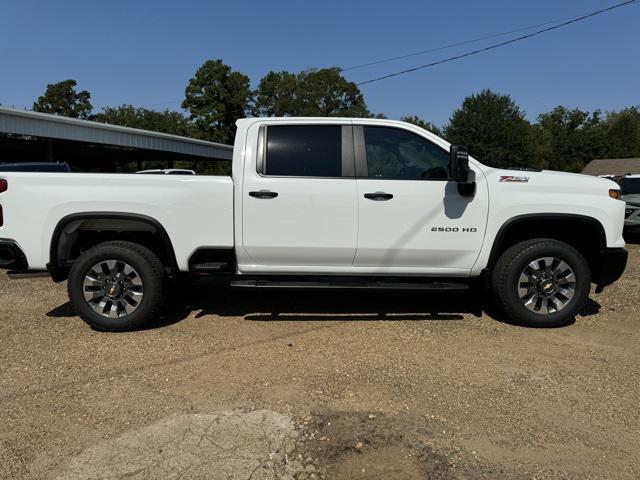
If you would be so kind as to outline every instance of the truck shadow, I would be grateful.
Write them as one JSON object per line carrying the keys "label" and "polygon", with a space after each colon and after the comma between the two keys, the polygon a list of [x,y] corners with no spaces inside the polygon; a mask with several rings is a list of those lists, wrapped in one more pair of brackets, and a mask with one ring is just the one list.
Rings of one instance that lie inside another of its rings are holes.
{"label": "truck shadow", "polygon": [[229,296],[219,303],[214,311],[203,309],[196,314],[196,318],[211,314],[222,316],[240,316],[249,321],[324,321],[347,320],[367,321],[448,320],[463,320],[463,314],[482,315],[482,310],[478,303],[452,294],[428,295],[410,292],[383,292],[344,290],[307,291],[260,291],[246,292],[228,291]]}
{"label": "truck shadow", "polygon": [[[320,322],[326,321],[463,321],[468,314],[478,318],[484,314],[501,323],[518,326],[500,312],[479,292],[459,292],[429,293],[419,292],[336,290],[259,290],[249,289],[237,290],[217,287],[204,280],[198,280],[183,287],[173,294],[165,309],[164,314],[144,329],[162,328],[179,322],[194,314],[197,319],[209,316],[228,317],[238,317],[255,322],[290,321]],[[72,317],[76,314],[68,302],[53,309],[46,314],[50,317]],[[590,299],[580,315],[585,316],[597,314],[600,308],[598,303]]]}
{"label": "truck shadow", "polygon": [[625,231],[623,235],[625,241],[630,244],[640,244],[640,229],[636,229],[636,230]]}

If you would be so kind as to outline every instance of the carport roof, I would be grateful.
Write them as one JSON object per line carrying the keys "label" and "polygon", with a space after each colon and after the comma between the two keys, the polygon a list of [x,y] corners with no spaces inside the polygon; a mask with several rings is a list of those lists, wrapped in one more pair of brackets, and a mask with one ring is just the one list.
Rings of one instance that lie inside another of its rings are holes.
{"label": "carport roof", "polygon": [[640,173],[640,158],[626,158],[622,159],[595,159],[589,162],[584,168],[582,173],[592,175],[624,175],[628,173]]}
{"label": "carport roof", "polygon": [[38,112],[9,108],[0,106],[0,133],[6,133],[75,141],[91,143],[170,152],[222,160],[231,160],[233,147],[227,145],[163,133],[138,129]]}

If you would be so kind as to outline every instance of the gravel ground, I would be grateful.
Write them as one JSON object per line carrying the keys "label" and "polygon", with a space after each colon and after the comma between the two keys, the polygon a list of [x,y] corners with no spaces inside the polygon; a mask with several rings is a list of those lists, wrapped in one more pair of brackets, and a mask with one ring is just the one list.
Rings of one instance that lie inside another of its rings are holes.
{"label": "gravel ground", "polygon": [[[185,294],[182,307],[171,307],[164,318],[145,331],[109,335],[91,330],[75,316],[66,299],[65,284],[55,285],[45,279],[12,281],[0,276],[0,365],[0,479],[127,478],[225,478],[438,479],[485,478],[640,479],[640,244],[630,244],[630,263],[622,280],[593,298],[574,324],[564,328],[544,330],[515,327],[483,307],[474,296],[331,292],[267,292],[214,290],[206,283],[199,283]],[[237,468],[234,478],[224,468],[243,460],[253,468]],[[213,426],[218,418],[230,419],[243,427]],[[277,446],[283,435],[295,442],[283,449]]]}

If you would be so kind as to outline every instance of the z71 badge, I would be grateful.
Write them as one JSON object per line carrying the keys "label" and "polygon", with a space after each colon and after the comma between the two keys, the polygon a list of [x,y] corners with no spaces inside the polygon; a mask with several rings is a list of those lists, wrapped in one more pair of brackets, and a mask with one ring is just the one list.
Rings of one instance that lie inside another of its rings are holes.
{"label": "z71 badge", "polygon": [[529,177],[523,176],[500,176],[500,182],[516,182],[525,183],[529,181]]}

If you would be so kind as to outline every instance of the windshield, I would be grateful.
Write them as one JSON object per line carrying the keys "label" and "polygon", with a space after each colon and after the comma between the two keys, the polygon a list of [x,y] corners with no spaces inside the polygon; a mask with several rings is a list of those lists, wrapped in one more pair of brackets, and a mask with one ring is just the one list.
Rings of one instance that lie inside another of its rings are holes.
{"label": "windshield", "polygon": [[621,185],[622,189],[621,190],[621,194],[624,195],[636,194],[640,194],[640,177],[636,178],[624,178]]}

